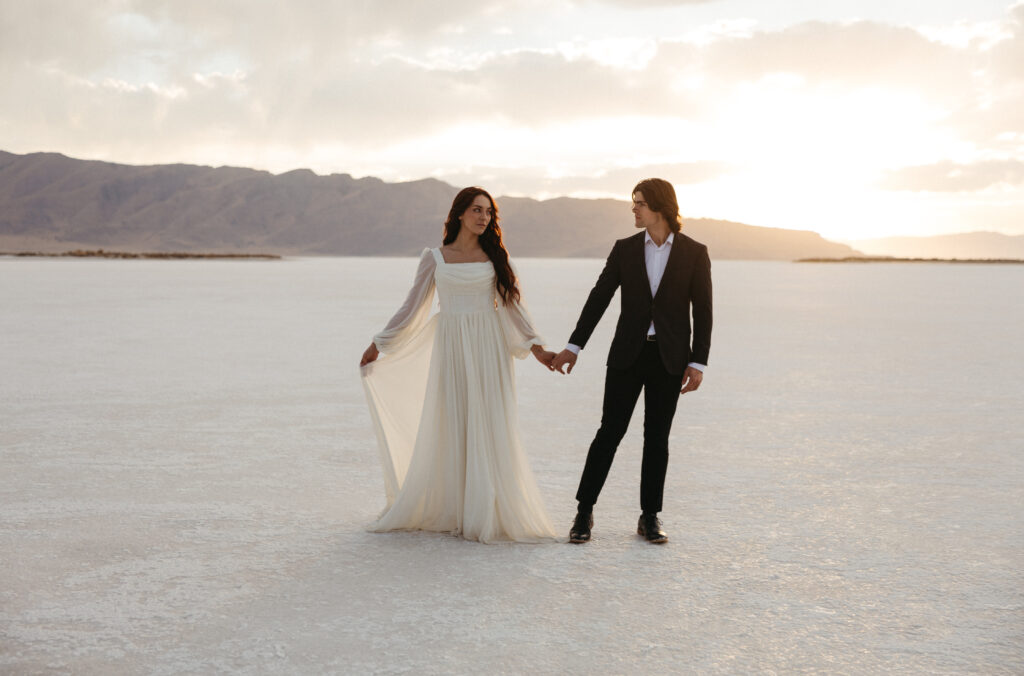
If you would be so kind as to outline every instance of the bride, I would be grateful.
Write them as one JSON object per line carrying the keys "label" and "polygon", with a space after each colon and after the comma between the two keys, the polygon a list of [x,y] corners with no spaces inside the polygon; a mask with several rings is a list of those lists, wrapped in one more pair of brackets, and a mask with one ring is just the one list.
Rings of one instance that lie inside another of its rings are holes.
{"label": "bride", "polygon": [[[536,542],[554,539],[554,531],[519,439],[516,394],[512,357],[524,358],[530,353],[550,370],[554,352],[546,351],[521,300],[516,277],[503,244],[496,205],[488,191],[470,186],[456,195],[444,226],[443,247],[423,250],[412,289],[404,303],[364,353],[359,366],[384,465],[387,505],[371,531],[418,530],[448,532],[485,543],[500,541]],[[429,317],[435,286],[439,297],[440,313]]]}

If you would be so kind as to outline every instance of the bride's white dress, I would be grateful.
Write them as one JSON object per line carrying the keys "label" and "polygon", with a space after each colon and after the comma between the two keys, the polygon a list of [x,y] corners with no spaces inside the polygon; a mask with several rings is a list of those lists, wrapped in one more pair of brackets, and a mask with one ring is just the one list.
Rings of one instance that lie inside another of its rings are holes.
{"label": "bride's white dress", "polygon": [[[519,439],[515,380],[512,359],[527,357],[532,344],[543,344],[523,304],[504,305],[497,293],[492,263],[446,264],[438,248],[423,251],[413,286],[404,304],[374,341],[384,356],[362,368],[362,380],[377,435],[385,477],[387,508],[370,530],[382,531],[418,529],[458,534],[481,542],[511,541],[534,542],[552,539],[555,534]],[[435,287],[441,311],[430,317]]]}

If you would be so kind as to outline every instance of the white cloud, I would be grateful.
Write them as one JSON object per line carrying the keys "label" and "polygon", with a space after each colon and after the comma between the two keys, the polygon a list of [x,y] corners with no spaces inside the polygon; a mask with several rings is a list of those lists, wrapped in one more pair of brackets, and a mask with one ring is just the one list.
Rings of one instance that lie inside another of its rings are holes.
{"label": "white cloud", "polygon": [[1024,183],[1024,160],[988,160],[965,164],[943,161],[928,165],[905,167],[887,173],[881,183],[882,187],[892,190],[925,191],[932,192],[973,192],[1003,186],[1014,186]]}
{"label": "white cloud", "polygon": [[865,22],[846,24],[808,22],[778,31],[756,33],[749,37],[721,40],[709,45],[702,55],[705,68],[717,77],[732,80],[755,80],[770,73],[795,73],[814,83],[836,83],[846,88],[883,87],[920,92],[922,96],[942,101],[962,96],[973,88],[972,73],[982,64],[975,52],[958,49],[929,40],[912,29]]}
{"label": "white cloud", "polygon": [[[40,68],[56,69],[70,79],[97,83],[116,81],[127,87],[147,87],[177,94],[185,120],[193,113],[198,84],[208,90],[203,107],[222,106],[242,134],[275,134],[283,142],[316,137],[360,145],[436,132],[440,126],[499,119],[511,125],[537,126],[561,120],[650,114],[654,110],[693,120],[716,114],[734,86],[744,82],[763,82],[766,75],[790,73],[811,84],[833,83],[842,88],[887,87],[916,91],[941,103],[959,102],[976,87],[977,53],[934,42],[911,30],[862,22],[849,25],[806,23],[783,30],[716,39],[705,45],[632,38],[564,41],[548,50],[525,49],[487,52],[481,42],[432,42],[419,61],[399,50],[382,49],[380,40],[416,39],[450,30],[453,21],[471,19],[495,10],[496,4],[446,3],[443,10],[426,11],[421,2],[397,2],[388,13],[375,11],[376,3],[311,2],[300,12],[278,3],[261,4],[257,13],[248,3],[164,2],[138,0],[130,13],[112,11],[121,3],[99,3],[56,22],[45,23],[46,3],[27,3],[20,14],[5,6],[5,23],[47,24],[33,39],[5,48],[4,59],[15,85],[27,75],[45,88],[60,87],[61,78],[37,78]],[[29,108],[63,98],[71,108],[80,92],[73,88],[64,97],[23,90],[18,93]],[[148,118],[137,102],[112,98],[102,103],[116,115],[124,107],[144,125]],[[992,49],[999,64],[1011,63],[1021,40],[1007,40]],[[78,40],[70,40],[69,20],[81,28]],[[250,104],[240,109],[235,98],[243,92]],[[232,83],[211,86],[227,72]]]}

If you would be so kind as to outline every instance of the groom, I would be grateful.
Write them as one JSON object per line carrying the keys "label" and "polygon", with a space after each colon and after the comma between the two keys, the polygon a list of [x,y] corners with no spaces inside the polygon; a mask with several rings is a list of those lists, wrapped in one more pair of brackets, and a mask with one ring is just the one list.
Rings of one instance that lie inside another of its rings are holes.
{"label": "groom", "polygon": [[617,289],[621,287],[620,315],[608,357],[601,424],[590,447],[576,497],[579,508],[570,532],[571,543],[589,542],[593,523],[592,511],[611,466],[616,449],[624,435],[642,389],[645,398],[644,433],[640,494],[642,511],[637,532],[651,543],[665,543],[668,539],[657,516],[661,510],[668,455],[668,438],[679,395],[699,388],[709,353],[712,324],[712,292],[709,255],[705,246],[682,234],[678,203],[672,184],[652,177],[637,184],[632,193],[635,226],[644,231],[616,242],[585,304],[566,349],[556,356],[552,366],[560,372],[565,365],[571,373],[580,350],[585,346]]}

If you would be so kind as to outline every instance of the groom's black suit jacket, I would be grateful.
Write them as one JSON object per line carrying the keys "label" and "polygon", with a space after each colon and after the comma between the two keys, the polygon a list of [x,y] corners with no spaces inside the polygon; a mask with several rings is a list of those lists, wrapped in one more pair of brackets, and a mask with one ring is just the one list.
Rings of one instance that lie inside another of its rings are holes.
{"label": "groom's black suit jacket", "polygon": [[[606,365],[618,369],[626,369],[634,363],[643,349],[650,324],[653,320],[659,351],[666,370],[671,374],[681,375],[690,362],[708,364],[712,323],[712,290],[709,257],[706,246],[680,233],[675,234],[665,271],[656,295],[652,298],[645,260],[645,231],[616,242],[597,281],[586,302],[569,342],[583,348],[610,302],[617,288],[621,287],[621,311]],[[690,317],[692,308],[693,317],[692,332]]]}

